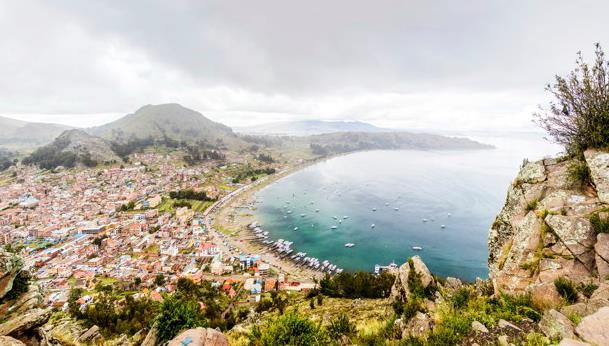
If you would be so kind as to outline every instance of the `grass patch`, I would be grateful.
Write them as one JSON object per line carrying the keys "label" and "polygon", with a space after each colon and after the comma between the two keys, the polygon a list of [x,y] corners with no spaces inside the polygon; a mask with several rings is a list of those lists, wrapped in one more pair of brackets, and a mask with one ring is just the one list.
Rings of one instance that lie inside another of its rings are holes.
{"label": "grass patch", "polygon": [[560,295],[567,303],[572,304],[576,303],[578,298],[577,296],[577,292],[575,284],[571,281],[562,277],[555,280],[554,284],[557,290]]}
{"label": "grass patch", "polygon": [[590,222],[593,229],[597,234],[604,233],[609,233],[609,218],[603,218],[601,217],[601,213],[597,212],[597,213],[592,214],[589,219]]}

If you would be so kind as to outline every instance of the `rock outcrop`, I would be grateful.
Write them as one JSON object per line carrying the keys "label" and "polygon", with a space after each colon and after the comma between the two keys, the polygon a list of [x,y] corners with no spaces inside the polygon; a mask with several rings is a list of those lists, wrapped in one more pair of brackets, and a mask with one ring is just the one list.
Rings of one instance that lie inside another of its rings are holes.
{"label": "rock outcrop", "polygon": [[514,182],[509,187],[505,204],[492,226],[489,235],[489,271],[495,292],[520,293],[530,292],[538,305],[556,307],[562,302],[553,282],[561,276],[572,281],[575,285],[596,284],[602,283],[609,272],[609,234],[597,234],[590,220],[593,215],[603,213],[609,202],[609,154],[596,151],[587,151],[585,157],[590,170],[594,185],[581,189],[574,187],[569,177],[569,168],[573,164],[570,160],[547,159],[535,162],[524,162]]}
{"label": "rock outcrop", "polygon": [[37,308],[28,311],[25,313],[17,315],[0,325],[0,335],[8,335],[13,336],[18,335],[42,325],[47,322],[51,314],[51,309],[43,309]]}
{"label": "rock outcrop", "polygon": [[395,300],[407,301],[412,289],[409,285],[408,279],[412,270],[420,277],[420,281],[423,287],[423,289],[436,284],[434,277],[419,256],[414,256],[408,261],[399,267],[399,268],[395,274],[396,278],[391,291],[391,298]]}
{"label": "rock outcrop", "polygon": [[579,324],[576,329],[576,332],[580,338],[594,345],[609,345],[609,307],[603,307],[593,314],[584,318]]}
{"label": "rock outcrop", "polygon": [[200,328],[190,329],[185,331],[181,333],[176,337],[168,343],[168,346],[180,346],[184,345],[195,346],[227,346],[229,345],[227,337],[222,333],[210,328],[206,328],[198,327]]}

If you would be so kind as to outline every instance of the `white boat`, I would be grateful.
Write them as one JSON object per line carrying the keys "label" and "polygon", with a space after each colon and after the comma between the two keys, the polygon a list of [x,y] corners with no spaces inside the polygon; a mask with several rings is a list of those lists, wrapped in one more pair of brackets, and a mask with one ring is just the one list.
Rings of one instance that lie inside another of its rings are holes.
{"label": "white boat", "polygon": [[372,210],[373,212],[377,210],[376,208],[372,208]]}
{"label": "white boat", "polygon": [[293,212],[290,210],[288,210],[287,213],[290,214]]}
{"label": "white boat", "polygon": [[442,230],[443,229],[447,227],[445,225],[441,225]]}
{"label": "white boat", "polygon": [[315,212],[318,213],[319,211],[319,209],[316,209]]}
{"label": "white boat", "polygon": [[385,203],[385,206],[389,206],[389,203]]}
{"label": "white boat", "polygon": [[350,217],[346,216],[343,216],[343,219],[348,219]]}
{"label": "white boat", "polygon": [[339,224],[342,224],[342,220],[338,220]]}
{"label": "white boat", "polygon": [[450,216],[453,214],[449,213],[447,215],[448,217],[452,217]]}
{"label": "white boat", "polygon": [[395,207],[394,209],[395,211],[399,211],[399,208]]}
{"label": "white boat", "polygon": [[423,217],[422,222],[426,222],[429,220],[425,218],[424,219]]}
{"label": "white boat", "polygon": [[347,243],[343,245],[346,246],[344,247],[351,248],[355,246],[355,244],[353,243]]}
{"label": "white boat", "polygon": [[337,229],[337,226],[331,226],[331,229]]}
{"label": "white boat", "polygon": [[375,224],[371,224],[370,228],[371,226],[371,228],[375,228]]}
{"label": "white boat", "polygon": [[301,217],[305,217],[307,215],[305,214],[300,214]]}
{"label": "white boat", "polygon": [[296,227],[293,227],[295,228],[292,230],[296,231],[300,228]]}
{"label": "white boat", "polygon": [[412,246],[412,250],[419,251],[423,250],[423,248],[419,246]]}

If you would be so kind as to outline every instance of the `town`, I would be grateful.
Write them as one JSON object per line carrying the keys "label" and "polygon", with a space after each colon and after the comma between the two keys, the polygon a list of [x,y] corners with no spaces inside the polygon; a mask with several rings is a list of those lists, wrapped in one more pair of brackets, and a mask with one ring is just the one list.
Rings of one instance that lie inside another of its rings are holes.
{"label": "town", "polygon": [[186,167],[177,163],[175,155],[146,152],[132,155],[132,164],[92,169],[59,170],[55,173],[45,172],[29,167],[20,167],[12,172],[12,183],[0,187],[0,237],[2,244],[23,256],[47,294],[45,302],[58,308],[67,308],[70,289],[81,288],[93,294],[100,283],[142,293],[157,301],[162,300],[162,293],[174,291],[178,278],[185,277],[197,283],[207,281],[220,288],[231,298],[243,303],[258,302],[262,293],[276,290],[297,291],[313,289],[315,283],[310,279],[296,280],[267,261],[268,252],[247,253],[228,241],[225,235],[213,229],[211,211],[221,208],[246,185],[235,182],[231,174],[243,167],[244,163],[229,163],[219,167],[217,162],[212,161],[196,166]]}

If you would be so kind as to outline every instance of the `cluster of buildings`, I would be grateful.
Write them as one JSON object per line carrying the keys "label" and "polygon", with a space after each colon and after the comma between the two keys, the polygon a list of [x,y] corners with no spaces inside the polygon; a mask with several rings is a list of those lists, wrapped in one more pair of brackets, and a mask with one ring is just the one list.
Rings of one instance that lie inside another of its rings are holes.
{"label": "cluster of buildings", "polygon": [[260,293],[275,289],[297,290],[309,288],[301,283],[288,282],[286,275],[269,276],[270,268],[258,255],[243,255],[205,229],[204,214],[197,213],[187,207],[162,208],[169,191],[183,189],[204,190],[210,194],[220,196],[226,193],[213,186],[207,186],[205,177],[212,168],[202,165],[191,168],[178,167],[170,156],[147,153],[133,156],[134,163],[128,167],[44,173],[32,168],[20,167],[13,183],[0,187],[0,243],[11,247],[22,254],[33,273],[47,290],[49,304],[64,304],[71,286],[93,289],[99,284],[113,284],[129,290],[148,292],[153,299],[161,299],[161,291],[172,291],[178,278],[187,277],[197,281],[212,281],[231,296],[243,291],[248,299],[258,299]]}

